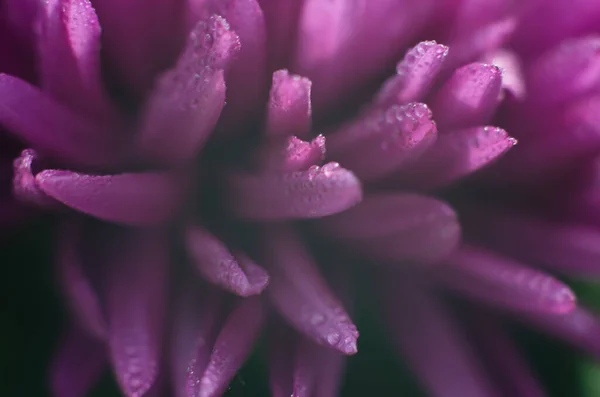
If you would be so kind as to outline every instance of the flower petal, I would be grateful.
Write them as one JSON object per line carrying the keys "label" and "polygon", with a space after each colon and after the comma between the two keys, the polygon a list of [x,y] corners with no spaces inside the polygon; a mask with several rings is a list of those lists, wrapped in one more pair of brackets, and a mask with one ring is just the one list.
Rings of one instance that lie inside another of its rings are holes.
{"label": "flower petal", "polygon": [[408,282],[399,280],[406,275],[397,275],[382,274],[378,288],[383,288],[385,317],[388,321],[393,342],[430,395],[435,396],[496,396],[496,388],[491,385],[459,327],[443,305],[428,289],[412,280]]}
{"label": "flower petal", "polygon": [[488,126],[484,127],[477,127],[440,134],[435,144],[422,156],[404,170],[394,179],[398,186],[420,189],[428,189],[444,187],[460,179],[473,173],[495,161],[515,145],[517,141],[511,137],[502,129],[495,127]]}
{"label": "flower petal", "polygon": [[260,5],[264,12],[267,34],[268,60],[269,70],[276,70],[290,64],[290,57],[294,53],[299,20],[304,2],[304,0],[261,0]]}
{"label": "flower petal", "polygon": [[121,389],[127,397],[141,397],[151,388],[157,377],[160,361],[167,294],[166,288],[169,263],[167,241],[166,236],[155,232],[131,232],[130,236],[124,240],[124,244],[110,264],[106,287],[106,306],[109,328],[109,346],[112,363]]}
{"label": "flower petal", "polygon": [[51,368],[51,388],[53,397],[83,397],[87,395],[96,384],[107,367],[108,362],[104,343],[92,337],[75,325],[72,324],[64,336]]}
{"label": "flower petal", "polygon": [[11,76],[0,74],[0,122],[8,131],[29,144],[35,149],[47,156],[52,157],[64,163],[95,167],[100,166],[112,166],[123,162],[129,146],[124,133],[118,126],[114,126],[110,129],[101,127],[81,118],[34,87],[23,81]]}
{"label": "flower petal", "polygon": [[326,148],[325,144],[326,140],[324,136],[320,135],[309,142],[299,139],[295,136],[291,136],[284,142],[277,141],[273,142],[269,142],[262,148],[258,152],[256,156],[260,167],[266,171],[283,172],[305,171],[314,165],[318,165],[323,161],[326,152]]}
{"label": "flower petal", "polygon": [[500,97],[502,81],[502,72],[497,66],[479,63],[472,63],[459,68],[433,97],[430,103],[436,121],[440,130],[446,130],[470,127],[487,123],[498,105]]}
{"label": "flower petal", "polygon": [[359,252],[371,258],[392,262],[415,260],[433,261],[445,256],[455,249],[460,239],[460,226],[455,212],[446,203],[423,196],[408,194],[368,195],[358,206],[339,214],[319,220],[319,227],[323,232]]}
{"label": "flower petal", "polygon": [[308,253],[292,230],[282,226],[269,228],[265,235],[265,240],[269,246],[265,248],[265,258],[271,277],[270,287],[266,290],[270,295],[272,304],[277,310],[292,326],[312,340],[322,345],[334,348],[345,354],[350,355],[356,353],[357,349],[356,344],[358,333],[342,306],[319,273],[318,269]]}
{"label": "flower petal", "polygon": [[296,75],[290,75],[286,69],[274,72],[267,109],[266,134],[271,138],[284,137],[293,136],[305,137],[310,133],[311,123],[311,88],[312,84],[309,79]]}
{"label": "flower petal", "polygon": [[561,314],[566,313],[574,309],[576,304],[575,294],[563,283],[547,274],[522,265],[509,259],[502,258],[484,250],[468,247],[462,247],[445,259],[434,275],[445,285],[459,293],[477,301],[496,305],[505,310]]}
{"label": "flower petal", "polygon": [[379,107],[387,107],[394,104],[402,104],[422,100],[433,84],[441,69],[448,54],[448,47],[437,43],[434,41],[425,41],[418,44],[407,52],[402,61],[397,64],[395,76],[387,80],[377,94],[375,101],[375,105]]}
{"label": "flower petal", "polygon": [[36,181],[33,171],[34,164],[39,160],[39,155],[34,149],[25,149],[18,158],[14,160],[13,169],[14,174],[13,181],[13,193],[16,198],[23,202],[35,205],[43,208],[48,207],[55,207],[59,204],[55,200],[46,195],[39,187]]}
{"label": "flower petal", "polygon": [[262,328],[265,316],[260,298],[252,297],[241,300],[228,317],[217,338],[206,370],[200,379],[198,392],[192,395],[200,397],[214,397],[221,396],[239,369],[250,355]]}
{"label": "flower petal", "polygon": [[231,208],[238,215],[246,219],[257,220],[277,220],[318,218],[343,211],[351,207],[361,200],[362,194],[360,183],[353,173],[341,167],[336,163],[328,163],[321,167],[313,166],[307,171],[294,172],[290,173],[232,174],[229,180],[229,195]]}
{"label": "flower petal", "polygon": [[243,297],[260,294],[268,286],[269,278],[267,272],[245,255],[241,253],[232,254],[223,243],[200,226],[190,226],[186,233],[186,243],[187,251],[191,256],[198,270],[206,280],[223,288],[228,291]]}
{"label": "flower petal", "polygon": [[230,29],[228,24],[222,17],[213,15],[199,22],[191,32],[186,46],[175,67],[160,78],[146,105],[140,134],[138,141],[141,152],[150,159],[163,164],[184,163],[193,159],[198,153],[212,131],[222,111],[225,101],[225,92],[224,71],[238,51],[240,46],[238,36]]}
{"label": "flower petal", "polygon": [[435,142],[437,135],[437,130],[430,111],[425,104],[417,103],[412,103],[404,106],[394,105],[386,109],[379,109],[350,123],[328,136],[328,152],[329,158],[342,163],[354,172],[361,180],[370,181],[383,177],[395,171],[403,165],[418,157]]}
{"label": "flower petal", "polygon": [[59,280],[68,305],[81,326],[88,332],[98,338],[104,339],[107,335],[107,322],[101,305],[99,293],[88,272],[90,264],[86,263],[81,254],[81,250],[83,226],[80,222],[65,223],[60,233],[60,239],[58,245],[58,254],[57,263]]}
{"label": "flower petal", "polygon": [[154,225],[163,223],[171,219],[179,208],[183,198],[183,187],[179,180],[179,176],[165,173],[129,173],[114,175],[89,175],[63,170],[45,170],[36,175],[36,183],[43,192],[54,199],[76,210],[107,221],[133,225]]}
{"label": "flower petal", "polygon": [[97,117],[106,116],[110,109],[103,86],[100,61],[100,40],[101,30],[99,22],[90,0],[50,0],[44,3],[45,10],[41,14],[41,28],[38,37],[39,46],[41,83],[43,90],[63,103]]}

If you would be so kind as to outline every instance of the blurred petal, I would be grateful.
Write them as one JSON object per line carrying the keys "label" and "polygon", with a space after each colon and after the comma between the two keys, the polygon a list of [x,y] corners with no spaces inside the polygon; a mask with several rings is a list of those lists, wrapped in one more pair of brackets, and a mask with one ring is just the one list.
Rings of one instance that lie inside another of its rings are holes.
{"label": "blurred petal", "polygon": [[236,173],[229,176],[229,197],[231,201],[230,206],[236,214],[246,219],[257,220],[284,220],[314,218],[318,218],[343,211],[355,205],[363,197],[360,183],[353,173],[341,167],[336,163],[328,163],[321,167],[315,166],[306,171],[287,173],[274,173],[248,174]]}

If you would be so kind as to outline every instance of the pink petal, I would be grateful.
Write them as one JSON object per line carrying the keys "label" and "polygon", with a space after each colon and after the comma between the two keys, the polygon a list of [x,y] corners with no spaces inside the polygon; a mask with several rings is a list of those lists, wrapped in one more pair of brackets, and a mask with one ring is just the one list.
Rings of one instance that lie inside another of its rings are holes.
{"label": "pink petal", "polygon": [[[434,11],[434,3],[426,0],[417,2],[411,1],[386,0],[371,2],[305,0],[300,18],[298,38],[293,70],[311,79],[314,83],[313,98],[315,104],[319,107],[327,104],[368,81],[375,75],[381,72],[381,68],[397,60],[404,46],[410,42]],[[393,25],[387,22],[394,21]]]}
{"label": "pink petal", "polygon": [[98,338],[104,339],[107,335],[107,323],[103,311],[97,289],[88,273],[91,263],[86,263],[85,258],[82,254],[82,240],[83,224],[79,222],[72,222],[64,225],[60,233],[60,239],[58,243],[58,255],[57,262],[59,281],[68,304],[72,312],[82,327],[88,332]]}
{"label": "pink petal", "polygon": [[502,72],[497,66],[479,63],[472,63],[457,69],[451,77],[434,96],[430,103],[436,121],[440,130],[445,130],[469,127],[484,124],[488,122],[499,103],[502,80]]}
{"label": "pink petal", "polygon": [[191,32],[186,46],[175,67],[161,76],[146,106],[139,139],[140,150],[150,159],[164,164],[183,163],[194,158],[207,140],[221,114],[225,101],[225,93],[224,70],[236,55],[240,47],[239,39],[222,17],[214,15],[200,21]]}
{"label": "pink petal", "polygon": [[71,326],[65,334],[51,368],[51,387],[53,397],[83,397],[89,395],[88,394],[96,384],[107,367],[107,359],[104,343],[88,335],[87,333],[76,326]]}
{"label": "pink petal", "polygon": [[261,8],[256,0],[190,0],[191,12],[198,17],[207,12],[222,16],[231,24],[231,29],[239,36],[241,47],[235,62],[231,64],[226,77],[228,85],[227,92],[227,105],[223,111],[223,116],[220,121],[220,132],[230,134],[235,131],[243,132],[245,127],[244,123],[256,115],[257,111],[262,110],[262,102],[265,98],[268,73],[266,69],[266,36],[264,16]]}
{"label": "pink petal", "polygon": [[181,1],[147,0],[91,0],[92,4],[96,10],[102,29],[102,46],[105,53],[109,70],[116,76],[116,80],[138,96],[142,96],[152,87],[156,75],[171,65],[174,61],[182,47],[188,29],[184,21],[185,3]]}
{"label": "pink petal", "polygon": [[443,187],[473,173],[495,161],[515,145],[517,141],[508,135],[505,130],[495,127],[488,126],[484,127],[477,127],[440,134],[436,142],[431,149],[413,163],[395,179],[399,186],[421,189],[429,189]]}
{"label": "pink petal", "polygon": [[295,136],[291,136],[284,142],[277,141],[269,142],[262,148],[258,152],[256,156],[261,168],[265,170],[279,172],[286,172],[305,171],[314,165],[318,165],[323,161],[326,151],[326,140],[324,136],[320,135],[309,142],[299,139]]}
{"label": "pink petal", "polygon": [[496,388],[491,385],[462,331],[445,307],[431,292],[413,280],[401,282],[402,275],[394,275],[384,274],[378,286],[383,289],[385,317],[388,321],[393,342],[407,362],[410,368],[431,396],[463,396],[467,397],[486,396],[496,396]]}
{"label": "pink petal", "polygon": [[288,173],[232,174],[229,180],[229,197],[231,201],[230,206],[237,215],[247,219],[258,220],[276,220],[318,218],[343,211],[351,207],[361,200],[362,192],[360,183],[353,173],[341,167],[336,163],[328,163],[321,167],[315,166],[306,171]]}
{"label": "pink petal", "polygon": [[50,0],[45,3],[45,9],[42,15],[40,32],[38,36],[41,74],[41,83],[43,90],[63,103],[94,116],[106,116],[110,109],[103,86],[100,61],[100,41],[101,29],[95,11],[92,6],[90,0]]}
{"label": "pink petal", "polygon": [[71,208],[84,213],[107,221],[133,225],[154,225],[163,223],[171,219],[179,208],[183,198],[183,187],[179,176],[165,173],[129,173],[113,175],[89,175],[63,170],[45,170],[36,175],[36,182],[39,188],[47,195]]}
{"label": "pink petal", "polygon": [[109,345],[111,358],[118,382],[124,394],[128,397],[141,397],[149,390],[156,380],[160,363],[164,322],[165,318],[164,314],[167,295],[167,272],[169,264],[169,252],[165,236],[152,232],[137,232],[137,235],[131,235],[110,265],[109,275],[106,286],[106,299],[109,328]]}
{"label": "pink petal", "polygon": [[551,106],[566,102],[591,91],[597,88],[600,81],[600,35],[567,40],[554,49],[544,54],[529,65],[527,69],[528,100],[539,106]]}
{"label": "pink petal", "polygon": [[311,81],[298,75],[290,75],[287,70],[279,70],[273,73],[273,79],[267,109],[266,134],[272,138],[296,135],[300,137],[306,137],[310,133],[311,123]]}
{"label": "pink petal", "polygon": [[431,87],[441,68],[448,54],[448,47],[437,43],[434,41],[425,41],[418,44],[407,52],[402,61],[398,63],[395,76],[387,80],[376,96],[375,103],[378,107],[386,107],[395,104],[400,104],[422,100]]}
{"label": "pink petal", "polygon": [[501,49],[488,57],[489,62],[501,68],[503,77],[502,82],[503,88],[509,91],[516,99],[523,100],[526,95],[525,79],[522,61],[514,52]]}
{"label": "pink petal", "polygon": [[532,263],[547,269],[570,275],[587,276],[598,275],[600,270],[600,232],[596,228],[580,225],[557,223],[533,218],[519,214],[513,214],[501,212],[481,211],[472,208],[463,213],[464,224],[469,238],[495,250],[499,250],[525,263]]}
{"label": "pink petal", "polygon": [[13,181],[13,193],[20,201],[42,207],[43,208],[48,207],[50,208],[55,207],[59,204],[55,200],[47,196],[39,187],[36,181],[33,170],[34,164],[39,161],[39,155],[34,149],[25,149],[18,158],[14,160],[13,169],[14,174]]}
{"label": "pink petal", "polygon": [[352,169],[360,179],[368,181],[384,177],[419,156],[435,141],[437,134],[436,126],[431,117],[431,112],[424,103],[412,103],[404,106],[394,105],[386,109],[378,109],[350,123],[328,137],[328,154],[331,159],[338,161]]}
{"label": "pink petal", "polygon": [[198,226],[193,226],[187,229],[186,238],[186,247],[198,270],[207,281],[219,286],[232,293],[245,297],[259,294],[268,286],[269,278],[267,272],[245,255],[241,253],[232,254],[222,242],[206,230]]}
{"label": "pink petal", "polygon": [[[23,81],[11,76],[0,74],[0,122],[8,131],[40,152],[64,162],[84,166],[112,166],[123,162],[127,150],[129,146],[126,141],[126,134],[117,126],[110,127],[114,130],[101,127],[81,118],[47,96],[36,88]],[[33,113],[37,117],[30,117]]]}
{"label": "pink petal", "polygon": [[241,301],[229,316],[220,332],[214,345],[209,363],[199,383],[199,390],[188,397],[217,397],[223,394],[236,373],[250,355],[262,328],[264,320],[264,314],[261,301],[258,297],[251,297]]}
{"label": "pink petal", "polygon": [[479,302],[486,302],[508,310],[560,314],[569,312],[575,308],[576,302],[575,296],[568,286],[547,274],[522,265],[509,259],[502,258],[484,250],[467,247],[463,247],[446,258],[435,274],[445,285],[459,293]]}
{"label": "pink petal", "polygon": [[269,70],[277,70],[289,64],[289,59],[295,50],[295,46],[298,29],[298,24],[304,2],[304,0],[261,0],[260,5],[264,12],[267,35],[268,59]]}
{"label": "pink petal", "polygon": [[222,318],[223,300],[222,293],[204,285],[199,285],[198,281],[188,277],[180,287],[175,302],[175,313],[173,319],[170,350],[171,354],[171,377],[176,397],[184,397],[192,395],[209,362],[212,348],[217,335],[217,326]]}
{"label": "pink petal", "polygon": [[319,221],[319,227],[323,232],[341,242],[347,244],[350,248],[375,259],[393,262],[415,260],[434,261],[447,255],[455,249],[460,239],[460,226],[455,212],[445,203],[427,197],[409,194],[368,195],[359,205],[347,211]]}
{"label": "pink petal", "polygon": [[356,328],[320,274],[316,265],[293,231],[284,227],[278,228],[273,227],[266,232],[265,239],[268,245],[265,252],[265,258],[271,277],[270,285],[267,291],[270,295],[272,304],[277,310],[292,326],[312,340],[322,345],[332,347],[347,355],[355,354],[357,350],[356,343],[358,336]]}

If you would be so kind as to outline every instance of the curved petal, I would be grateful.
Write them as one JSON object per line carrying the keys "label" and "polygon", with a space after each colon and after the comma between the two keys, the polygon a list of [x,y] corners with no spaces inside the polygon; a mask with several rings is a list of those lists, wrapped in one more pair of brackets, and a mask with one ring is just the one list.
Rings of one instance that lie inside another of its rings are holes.
{"label": "curved petal", "polygon": [[25,203],[33,204],[42,207],[55,207],[59,204],[55,200],[45,194],[39,187],[35,178],[33,170],[34,165],[39,159],[38,153],[32,149],[25,149],[18,158],[14,160],[13,167],[13,193],[16,198]]}

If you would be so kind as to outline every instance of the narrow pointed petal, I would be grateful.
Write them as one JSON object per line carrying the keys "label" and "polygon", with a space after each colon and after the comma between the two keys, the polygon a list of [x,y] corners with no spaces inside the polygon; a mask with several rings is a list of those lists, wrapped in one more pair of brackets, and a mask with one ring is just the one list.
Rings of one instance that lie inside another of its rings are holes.
{"label": "narrow pointed petal", "polygon": [[546,395],[539,383],[535,378],[529,366],[506,330],[503,328],[503,324],[485,315],[475,317],[474,321],[475,339],[481,347],[484,357],[487,362],[491,372],[505,395],[529,397],[545,397]]}
{"label": "narrow pointed petal", "polygon": [[242,300],[234,309],[227,319],[220,332],[214,345],[209,363],[199,383],[199,389],[197,393],[188,397],[217,397],[222,395],[239,369],[250,355],[264,323],[265,315],[260,298],[253,297]]}
{"label": "narrow pointed petal", "polygon": [[502,252],[525,263],[530,263],[563,274],[577,276],[592,276],[600,274],[600,232],[597,228],[588,226],[556,223],[515,214],[486,211],[477,211],[473,208],[469,211],[462,212],[468,238],[485,246]]}
{"label": "narrow pointed petal", "polygon": [[140,149],[148,159],[165,164],[183,163],[193,159],[210,135],[222,111],[225,101],[225,90],[224,71],[238,52],[240,45],[238,36],[231,30],[227,22],[222,17],[213,15],[199,22],[191,32],[186,46],[175,67],[160,78],[146,105],[140,134],[138,141]]}
{"label": "narrow pointed petal", "polygon": [[539,106],[550,107],[576,98],[597,88],[600,81],[600,35],[575,39],[566,40],[554,49],[542,55],[528,66],[527,71],[528,100]]}
{"label": "narrow pointed petal", "polygon": [[186,232],[186,247],[200,273],[208,281],[223,288],[228,291],[243,297],[260,294],[268,286],[269,278],[267,272],[245,255],[240,253],[232,254],[220,240],[199,226],[192,226]]}
{"label": "narrow pointed petal", "polygon": [[25,149],[18,158],[14,160],[13,169],[14,176],[13,179],[13,193],[17,199],[23,202],[35,205],[44,208],[50,208],[55,207],[59,204],[55,200],[46,195],[39,187],[36,181],[33,169],[34,164],[39,160],[39,155],[34,149]]}
{"label": "narrow pointed petal", "polygon": [[321,164],[325,157],[326,149],[326,140],[324,136],[320,135],[309,142],[301,140],[295,136],[291,136],[284,142],[275,141],[267,143],[257,154],[257,160],[261,168],[265,170],[279,172],[285,172],[306,171],[312,166]]}
{"label": "narrow pointed petal", "polygon": [[154,225],[163,223],[171,219],[179,208],[183,198],[183,187],[179,176],[165,173],[129,173],[113,175],[89,175],[63,170],[45,170],[36,175],[36,183],[43,192],[54,199],[76,210],[107,221],[133,225]]}
{"label": "narrow pointed petal", "polygon": [[41,14],[41,28],[38,37],[40,60],[41,85],[43,89],[53,97],[66,104],[94,116],[106,116],[110,109],[103,87],[100,60],[100,42],[101,28],[95,12],[89,0],[48,0],[44,6],[45,10]]}
{"label": "narrow pointed petal", "polygon": [[459,293],[479,302],[483,301],[506,310],[560,314],[567,313],[574,309],[576,304],[575,294],[563,283],[547,274],[522,265],[509,259],[499,257],[484,250],[468,247],[463,247],[445,259],[435,275],[445,285]]}
{"label": "narrow pointed petal", "polygon": [[71,325],[64,337],[51,367],[51,389],[53,397],[85,397],[94,387],[107,367],[108,362],[104,343],[92,337],[75,325]]}
{"label": "narrow pointed petal", "polygon": [[310,132],[311,124],[311,88],[312,84],[310,80],[298,75],[290,75],[287,70],[279,70],[273,73],[272,84],[267,107],[266,128],[267,135],[271,138],[294,136],[307,137]]}
{"label": "narrow pointed petal", "polygon": [[284,227],[279,228],[273,227],[266,232],[265,239],[269,246],[264,251],[266,261],[271,277],[270,285],[267,291],[275,308],[292,326],[312,340],[322,345],[334,348],[345,354],[350,355],[357,352],[356,342],[358,337],[358,332],[340,303],[319,273],[317,266],[292,230]]}
{"label": "narrow pointed petal", "polygon": [[229,188],[230,206],[237,215],[250,220],[278,220],[318,218],[343,211],[353,206],[362,199],[362,191],[360,182],[353,173],[341,167],[336,163],[328,163],[321,167],[315,166],[306,171],[288,173],[234,174],[230,175]]}
{"label": "narrow pointed petal", "polygon": [[83,225],[79,222],[66,223],[60,232],[57,263],[59,280],[62,291],[71,310],[81,327],[91,334],[98,338],[103,339],[107,337],[107,323],[101,305],[99,293],[86,269],[89,264],[84,262],[85,258],[81,253]]}
{"label": "narrow pointed petal", "polygon": [[560,315],[529,315],[519,318],[522,322],[533,325],[542,332],[554,336],[571,344],[596,358],[600,358],[600,341],[598,337],[600,333],[600,317],[596,314],[583,307],[579,307],[574,310],[566,314]]}
{"label": "narrow pointed petal", "polygon": [[497,66],[479,63],[472,63],[458,69],[433,97],[430,103],[438,127],[441,131],[462,128],[485,124],[489,121],[499,102],[502,82],[502,72]]}
{"label": "narrow pointed petal", "polygon": [[223,296],[221,292],[204,285],[199,285],[198,280],[191,278],[186,278],[175,299],[173,323],[170,348],[171,358],[170,366],[172,383],[176,397],[187,397],[193,394],[208,364],[213,346],[217,335],[217,327],[221,319],[221,312],[223,308]]}
{"label": "narrow pointed petal", "polygon": [[435,142],[437,135],[437,130],[430,111],[425,104],[417,103],[412,103],[407,105],[394,105],[384,110],[379,109],[362,117],[328,136],[328,157],[343,164],[353,171],[362,180],[368,181],[375,180],[388,175],[412,160],[416,159]]}
{"label": "narrow pointed petal", "polygon": [[330,236],[369,257],[381,260],[394,262],[414,260],[433,261],[445,256],[455,249],[460,239],[460,226],[455,212],[447,204],[432,198],[410,194],[368,195],[357,207],[336,215],[319,220],[319,227],[326,235]]}
{"label": "narrow pointed petal", "polygon": [[139,234],[127,236],[123,248],[117,254],[110,265],[106,286],[106,306],[109,328],[109,347],[112,364],[122,391],[127,397],[141,397],[151,388],[157,377],[161,356],[163,328],[165,324],[165,305],[167,298],[167,272],[169,265],[167,237],[157,232],[130,232]]}
{"label": "narrow pointed petal", "polygon": [[[111,129],[101,127],[81,118],[34,87],[19,79],[6,75],[0,74],[0,125],[6,126],[7,131],[14,134],[33,148],[64,163],[95,167],[100,166],[112,166],[123,162],[128,145],[124,137],[127,135],[116,126]],[[37,117],[30,117],[33,113]]]}
{"label": "narrow pointed petal", "polygon": [[473,173],[495,161],[516,145],[517,141],[508,135],[505,130],[495,127],[488,126],[484,127],[477,127],[440,134],[436,142],[431,149],[413,163],[397,177],[398,186],[409,187],[426,190],[443,187]]}
{"label": "narrow pointed petal", "polygon": [[377,94],[375,101],[376,106],[385,107],[395,104],[400,104],[423,100],[425,96],[433,84],[441,69],[448,54],[448,47],[437,43],[434,41],[425,41],[418,44],[407,52],[403,59],[397,66],[395,76],[387,80]]}
{"label": "narrow pointed petal", "polygon": [[173,63],[185,40],[185,36],[188,31],[183,16],[185,9],[185,2],[177,0],[170,1],[158,0],[91,0],[92,4],[96,10],[102,29],[102,46],[105,52],[107,67],[115,76],[117,81],[124,85],[126,89],[140,96],[147,93],[153,85],[156,75]]}
{"label": "narrow pointed petal", "polygon": [[388,321],[393,342],[406,360],[410,368],[431,396],[440,397],[469,396],[496,396],[495,389],[490,382],[458,325],[440,301],[426,287],[414,283],[414,280],[402,282],[398,279],[405,275],[382,275],[379,285],[383,290],[385,317]]}

